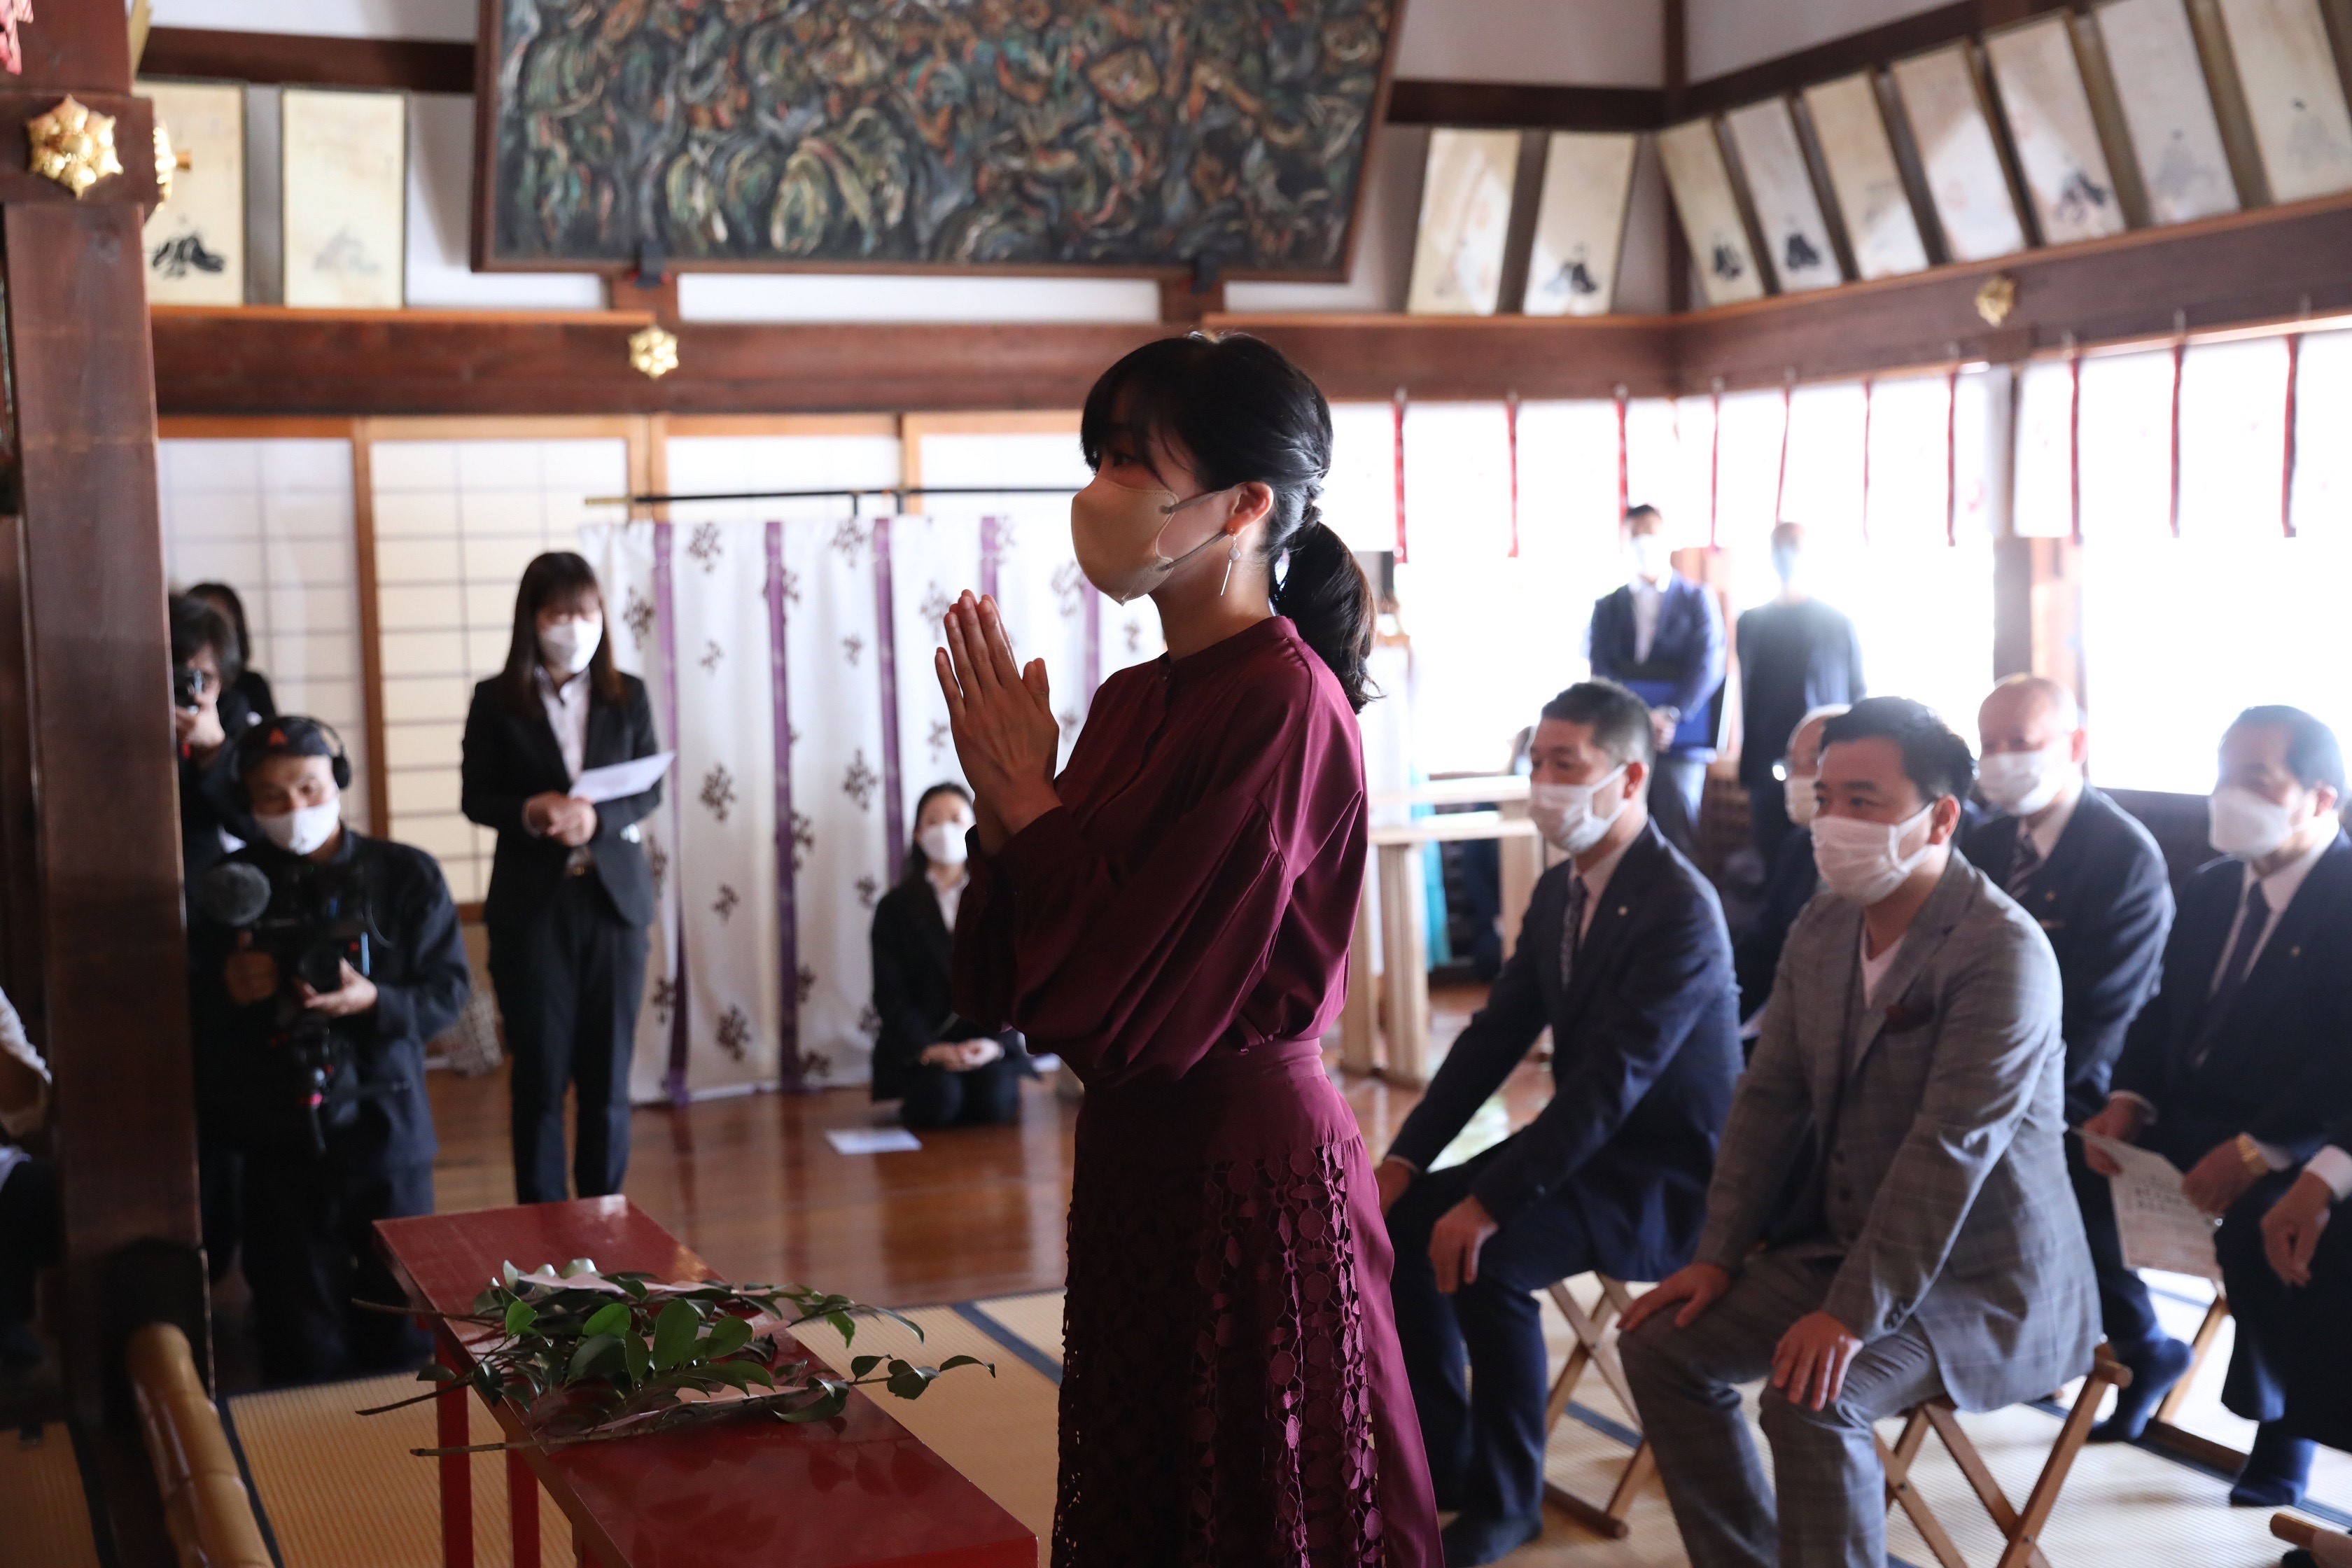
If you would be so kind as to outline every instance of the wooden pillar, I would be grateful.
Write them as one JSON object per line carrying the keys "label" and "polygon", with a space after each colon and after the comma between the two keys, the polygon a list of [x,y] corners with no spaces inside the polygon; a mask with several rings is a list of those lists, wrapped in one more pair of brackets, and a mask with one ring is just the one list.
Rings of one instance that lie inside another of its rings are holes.
{"label": "wooden pillar", "polygon": [[[144,294],[142,223],[155,194],[152,111],[130,94],[128,38],[121,0],[44,0],[34,21],[21,23],[23,75],[0,78],[0,119],[15,153],[0,174],[0,284],[5,292],[10,489],[18,514],[6,636],[22,662],[22,705],[0,703],[0,751],[29,758],[31,832],[5,865],[9,906],[32,910],[41,1005],[34,1026],[56,1073],[54,1135],[64,1208],[64,1373],[78,1423],[129,1422],[121,1359],[129,1331],[148,1321],[170,1321],[184,1331],[206,1375],[211,1363],[199,1237],[164,577],[157,518],[153,372]],[[92,110],[112,116],[121,169],[79,196],[24,169],[25,124],[70,94]]]}
{"label": "wooden pillar", "polygon": [[[1685,117],[1688,84],[1686,0],[1662,0],[1663,61],[1662,66],[1664,120],[1671,126]],[[1680,314],[1692,309],[1692,256],[1677,214],[1668,205],[1666,257],[1669,311]]]}

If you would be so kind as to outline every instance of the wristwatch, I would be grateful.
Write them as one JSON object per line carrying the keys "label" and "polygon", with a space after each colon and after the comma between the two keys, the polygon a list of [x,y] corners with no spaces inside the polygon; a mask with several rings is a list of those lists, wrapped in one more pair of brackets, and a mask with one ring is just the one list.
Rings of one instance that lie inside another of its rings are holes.
{"label": "wristwatch", "polygon": [[2249,1176],[2258,1180],[2272,1173],[2271,1164],[2259,1145],[2250,1135],[2241,1132],[2234,1141],[2235,1149]]}

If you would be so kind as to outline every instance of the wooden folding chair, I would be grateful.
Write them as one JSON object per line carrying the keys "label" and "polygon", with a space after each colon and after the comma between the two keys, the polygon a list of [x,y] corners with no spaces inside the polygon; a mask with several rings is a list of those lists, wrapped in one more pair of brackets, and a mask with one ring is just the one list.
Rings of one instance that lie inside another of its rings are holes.
{"label": "wooden folding chair", "polygon": [[1951,1402],[1939,1398],[1909,1410],[1899,1437],[1891,1447],[1881,1438],[1876,1443],[1885,1467],[1889,1508],[1901,1507],[1943,1568],[1969,1568],[1967,1560],[1909,1477],[1930,1429],[1938,1436],[2000,1531],[2005,1542],[1997,1568],[2050,1568],[2037,1543],[2108,1387],[2127,1387],[2133,1374],[2101,1343],[2091,1369],[2065,1417],[2058,1437],[2021,1510],[2013,1507],[1958,1420]]}
{"label": "wooden folding chair", "polygon": [[2191,1341],[2191,1360],[2187,1370],[2166,1394],[2145,1431],[2146,1439],[2159,1447],[2225,1472],[2233,1472],[2246,1461],[2246,1454],[2178,1426],[2176,1419],[2200,1373],[2222,1325],[2231,1314],[2227,1297],[2217,1291]]}
{"label": "wooden folding chair", "polygon": [[[1588,1314],[1561,1280],[1549,1286],[1549,1294],[1577,1339],[1548,1397],[1544,1432],[1548,1439],[1567,1409],[1579,1383],[1588,1368],[1598,1372],[1627,1412],[1627,1419],[1638,1435],[1641,1421],[1610,1331],[1633,1302],[1626,1284],[1604,1275],[1596,1275],[1602,1294]],[[1640,1490],[1655,1474],[1655,1459],[1645,1437],[1640,1437],[1606,1505],[1597,1505],[1547,1479],[1545,1489],[1548,1499],[1594,1531],[1615,1540],[1630,1531],[1629,1513]]]}

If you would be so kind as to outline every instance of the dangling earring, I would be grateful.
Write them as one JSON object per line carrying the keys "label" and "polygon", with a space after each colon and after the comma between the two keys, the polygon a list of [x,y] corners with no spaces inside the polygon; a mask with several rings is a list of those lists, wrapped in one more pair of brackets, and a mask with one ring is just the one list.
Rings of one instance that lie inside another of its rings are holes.
{"label": "dangling earring", "polygon": [[1234,567],[1240,558],[1243,547],[1241,536],[1236,532],[1233,537],[1233,543],[1226,568],[1220,586],[1220,598],[1223,596],[1229,584]]}

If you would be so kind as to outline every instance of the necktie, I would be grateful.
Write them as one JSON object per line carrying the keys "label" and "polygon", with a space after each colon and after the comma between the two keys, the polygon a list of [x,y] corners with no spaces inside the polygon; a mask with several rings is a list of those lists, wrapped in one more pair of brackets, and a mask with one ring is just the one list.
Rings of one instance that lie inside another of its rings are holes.
{"label": "necktie", "polygon": [[2251,883],[2244,900],[2243,916],[2219,977],[2204,1005],[2193,1065],[2201,1065],[2215,1045],[2213,1036],[2245,981],[2269,922],[2270,908],[2259,880]]}
{"label": "necktie", "polygon": [[1562,994],[1567,992],[1573,972],[1574,954],[1580,939],[1588,894],[1587,886],[1580,872],[1571,870],[1568,900],[1564,910],[1559,955],[1559,979]]}
{"label": "necktie", "polygon": [[2004,885],[2005,890],[2013,898],[2022,901],[2028,885],[2042,862],[2042,856],[2032,833],[2021,821],[2014,846],[2011,862]]}

